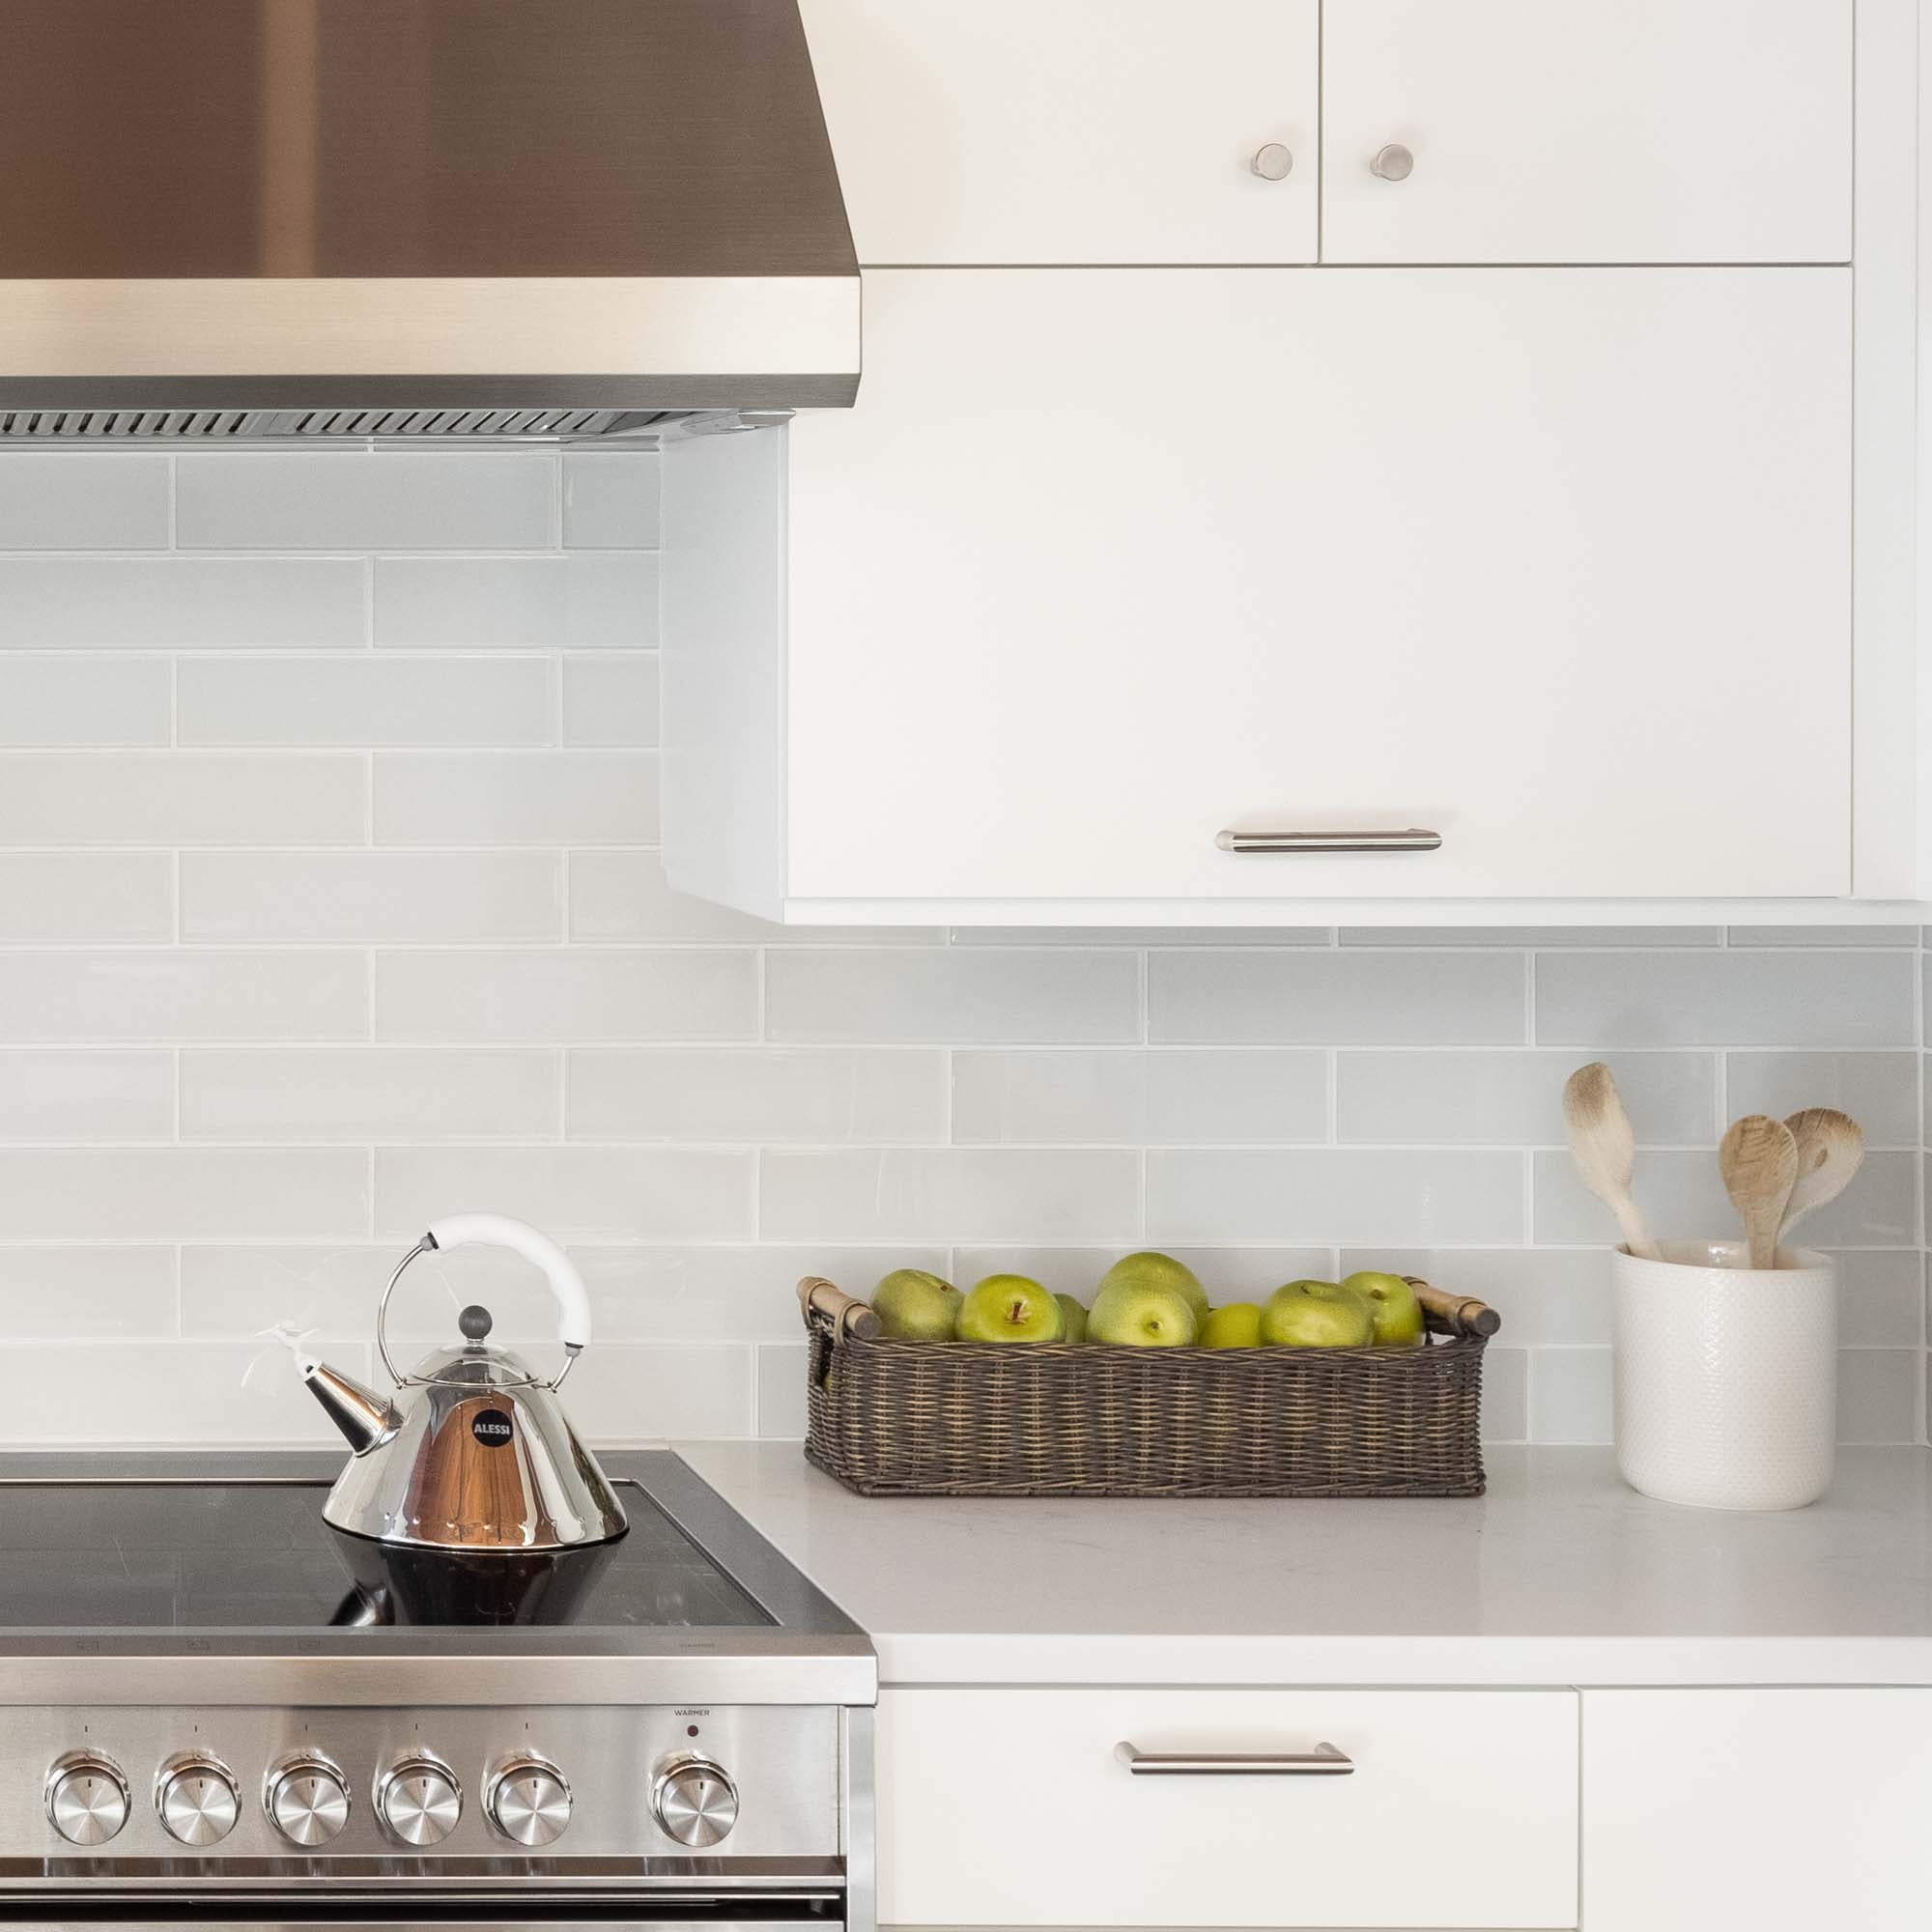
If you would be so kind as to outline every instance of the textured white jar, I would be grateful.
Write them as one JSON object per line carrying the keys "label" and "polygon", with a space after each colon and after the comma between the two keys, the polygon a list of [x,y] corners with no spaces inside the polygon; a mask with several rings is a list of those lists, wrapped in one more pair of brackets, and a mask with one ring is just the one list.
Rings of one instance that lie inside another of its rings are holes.
{"label": "textured white jar", "polygon": [[1836,1420],[1836,1274],[1831,1259],[1804,1248],[1782,1251],[1778,1269],[1752,1270],[1743,1242],[1679,1240],[1659,1243],[1662,1262],[1645,1262],[1620,1248],[1612,1256],[1615,1441],[1620,1470],[1633,1488],[1664,1501],[1714,1508],[1775,1510],[1801,1507],[1822,1494],[1833,1477]]}

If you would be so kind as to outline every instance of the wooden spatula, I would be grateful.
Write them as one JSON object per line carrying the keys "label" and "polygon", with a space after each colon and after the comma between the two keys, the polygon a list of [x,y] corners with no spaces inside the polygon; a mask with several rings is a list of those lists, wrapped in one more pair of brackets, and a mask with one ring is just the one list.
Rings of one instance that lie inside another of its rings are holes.
{"label": "wooden spatula", "polygon": [[1764,1115],[1751,1115],[1735,1122],[1723,1136],[1719,1150],[1720,1168],[1726,1191],[1741,1217],[1752,1269],[1774,1267],[1778,1238],[1798,1173],[1799,1159],[1797,1138],[1784,1122]]}
{"label": "wooden spatula", "polygon": [[1803,1215],[1835,1198],[1855,1175],[1863,1159],[1864,1138],[1859,1123],[1843,1112],[1830,1108],[1807,1108],[1785,1119],[1797,1144],[1797,1175],[1777,1240],[1782,1245]]}
{"label": "wooden spatula", "polygon": [[1572,1155],[1587,1188],[1615,1212],[1631,1254],[1652,1262],[1662,1259],[1631,1193],[1634,1154],[1634,1132],[1608,1066],[1598,1061],[1574,1071],[1564,1089],[1563,1109]]}

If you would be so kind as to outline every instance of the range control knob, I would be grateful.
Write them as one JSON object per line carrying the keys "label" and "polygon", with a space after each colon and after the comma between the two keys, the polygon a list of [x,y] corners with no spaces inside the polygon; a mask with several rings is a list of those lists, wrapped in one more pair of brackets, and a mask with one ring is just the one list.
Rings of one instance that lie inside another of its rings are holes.
{"label": "range control knob", "polygon": [[207,1847],[228,1836],[239,1815],[239,1792],[234,1776],[219,1760],[199,1752],[185,1752],[166,1760],[157,1774],[155,1795],[156,1808],[165,1829],[178,1842],[192,1847]]}
{"label": "range control knob", "polygon": [[739,1805],[737,1789],[731,1779],[714,1760],[692,1752],[666,1757],[659,1765],[652,1791],[652,1809],[661,1828],[681,1845],[701,1850],[716,1846],[729,1833],[737,1820]]}
{"label": "range control knob", "polygon": [[334,1840],[345,1826],[352,1806],[348,1782],[338,1766],[317,1753],[304,1751],[286,1756],[270,1768],[264,1789],[264,1807],[278,1833],[289,1843],[308,1850]]}
{"label": "range control knob", "polygon": [[554,1765],[535,1755],[518,1754],[503,1761],[492,1774],[485,1794],[485,1809],[492,1825],[501,1835],[526,1848],[544,1848],[555,1842],[565,1832],[572,1814],[572,1795],[568,1782]]}
{"label": "range control knob", "polygon": [[396,1840],[411,1847],[423,1848],[442,1842],[456,1827],[462,1812],[462,1790],[454,1773],[443,1761],[426,1753],[410,1753],[399,1758],[379,1776],[375,1792],[376,1808],[385,1829]]}
{"label": "range control knob", "polygon": [[126,1824],[129,1809],[129,1788],[119,1767],[101,1754],[74,1750],[56,1760],[49,1771],[45,1788],[45,1807],[49,1821],[62,1838],[75,1846],[94,1847],[113,1839]]}

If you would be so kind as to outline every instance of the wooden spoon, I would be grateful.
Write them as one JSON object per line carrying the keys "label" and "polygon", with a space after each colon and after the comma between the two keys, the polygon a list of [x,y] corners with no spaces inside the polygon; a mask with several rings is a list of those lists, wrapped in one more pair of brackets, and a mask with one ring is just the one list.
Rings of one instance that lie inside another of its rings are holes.
{"label": "wooden spoon", "polygon": [[1788,1117],[1785,1123],[1796,1138],[1798,1157],[1797,1176],[1777,1240],[1781,1247],[1803,1215],[1837,1197],[1857,1172],[1864,1155],[1864,1135],[1855,1120],[1834,1108],[1808,1108]]}
{"label": "wooden spoon", "polygon": [[1588,1189],[1615,1212],[1629,1249],[1634,1256],[1654,1262],[1662,1259],[1631,1193],[1634,1154],[1634,1132],[1608,1066],[1599,1061],[1578,1068],[1565,1084],[1563,1109],[1573,1158]]}
{"label": "wooden spoon", "polygon": [[1719,1148],[1720,1168],[1726,1192],[1741,1216],[1752,1269],[1774,1267],[1778,1236],[1797,1178],[1799,1164],[1798,1144],[1792,1129],[1782,1122],[1764,1115],[1751,1115],[1735,1122],[1724,1135]]}

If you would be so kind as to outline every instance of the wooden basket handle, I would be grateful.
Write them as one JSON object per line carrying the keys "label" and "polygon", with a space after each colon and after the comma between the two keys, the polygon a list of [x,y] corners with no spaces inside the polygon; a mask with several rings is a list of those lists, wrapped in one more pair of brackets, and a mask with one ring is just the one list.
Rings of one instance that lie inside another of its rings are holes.
{"label": "wooden basket handle", "polygon": [[880,1331],[879,1318],[867,1304],[844,1293],[830,1281],[820,1277],[807,1276],[798,1281],[797,1290],[805,1321],[810,1327],[814,1314],[824,1317],[837,1333],[862,1340],[875,1339]]}
{"label": "wooden basket handle", "polygon": [[1433,1325],[1437,1325],[1456,1336],[1488,1338],[1497,1333],[1501,1325],[1501,1316],[1492,1307],[1476,1298],[1447,1293],[1417,1278],[1405,1277],[1415,1292],[1419,1302]]}

